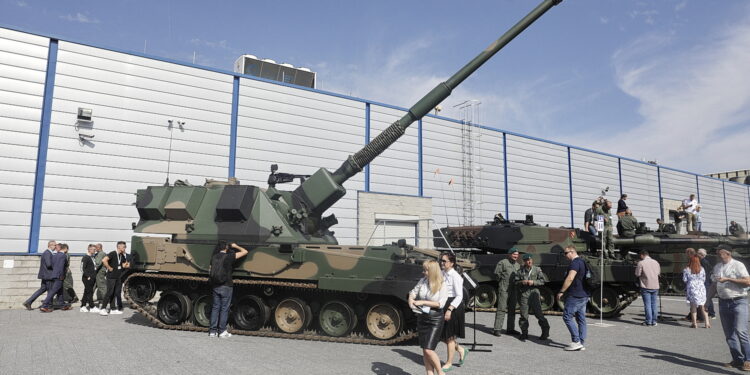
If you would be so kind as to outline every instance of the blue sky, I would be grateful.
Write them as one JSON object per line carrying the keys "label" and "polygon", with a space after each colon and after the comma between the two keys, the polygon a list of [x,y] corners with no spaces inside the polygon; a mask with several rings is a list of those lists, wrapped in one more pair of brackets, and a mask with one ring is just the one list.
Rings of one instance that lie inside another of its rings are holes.
{"label": "blue sky", "polygon": [[[660,164],[701,173],[750,168],[750,1],[734,0],[715,2],[688,0],[632,1],[621,0],[566,0],[545,15],[459,87],[443,104],[442,116],[460,117],[454,105],[469,99],[480,99],[480,124],[642,160],[657,160]],[[244,52],[316,70],[321,89],[406,107],[450,75],[539,3],[535,0],[459,1],[293,1],[273,2],[235,1],[60,1],[0,0],[0,24],[88,43],[190,62],[231,71],[233,61]]]}

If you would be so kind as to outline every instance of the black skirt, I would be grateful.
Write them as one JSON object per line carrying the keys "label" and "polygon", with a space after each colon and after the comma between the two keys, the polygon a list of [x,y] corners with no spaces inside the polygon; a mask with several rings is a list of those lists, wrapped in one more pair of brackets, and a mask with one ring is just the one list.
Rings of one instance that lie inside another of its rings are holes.
{"label": "black skirt", "polygon": [[[464,304],[462,303],[451,312],[451,318],[449,321],[445,321],[441,336],[441,340],[444,341],[451,338],[465,338],[465,313]],[[445,312],[454,298],[454,297],[450,297],[446,303]]]}
{"label": "black skirt", "polygon": [[443,327],[444,317],[442,310],[432,310],[428,313],[423,313],[418,315],[417,325],[420,348],[425,349],[435,350],[435,349],[440,341],[440,335]]}

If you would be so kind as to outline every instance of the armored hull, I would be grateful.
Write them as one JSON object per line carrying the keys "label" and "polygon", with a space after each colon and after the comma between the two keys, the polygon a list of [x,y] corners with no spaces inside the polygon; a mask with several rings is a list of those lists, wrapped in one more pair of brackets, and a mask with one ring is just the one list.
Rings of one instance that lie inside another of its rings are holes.
{"label": "armored hull", "polygon": [[[332,341],[383,344],[392,344],[414,337],[414,318],[407,305],[407,294],[422,275],[422,265],[426,260],[438,258],[438,251],[414,249],[402,243],[382,246],[340,246],[330,228],[338,222],[334,215],[322,216],[347,192],[342,185],[399,139],[410,125],[423,117],[450,95],[453,89],[560,0],[546,0],[447,80],[438,85],[409,109],[403,117],[392,124],[360,150],[346,159],[334,173],[322,168],[312,175],[280,174],[276,165],[272,165],[267,188],[241,184],[232,178],[227,182],[208,181],[204,187],[178,183],[173,186],[152,186],[138,191],[136,205],[141,219],[133,227],[135,234],[132,240],[133,269],[124,286],[126,296],[137,309],[161,328],[206,331],[210,321],[211,298],[208,277],[211,257],[218,243],[233,242],[249,250],[249,255],[236,263],[233,276],[234,290],[231,308],[231,333]],[[291,191],[280,190],[275,186],[299,180],[299,186]],[[472,263],[458,262],[465,269],[473,269]],[[152,302],[158,293],[158,302]]]}
{"label": "armored hull", "polygon": [[448,242],[439,239],[435,241],[435,246],[464,249],[476,263],[476,268],[468,273],[479,283],[471,303],[478,309],[494,311],[497,300],[497,280],[493,270],[498,261],[505,257],[509,249],[515,247],[521,252],[533,254],[534,264],[542,268],[550,282],[540,289],[543,307],[548,312],[560,311],[562,305],[560,301],[555,301],[555,292],[559,290],[564,280],[569,262],[563,255],[563,249],[568,246],[575,246],[579,254],[603,282],[603,289],[593,291],[588,311],[595,314],[603,313],[605,317],[615,316],[637,298],[637,287],[635,273],[639,250],[645,249],[660,263],[662,271],[660,283],[663,293],[684,294],[685,285],[682,281],[682,270],[687,266],[686,247],[705,248],[709,253],[709,261],[715,265],[715,248],[720,244],[727,244],[737,252],[737,258],[747,264],[747,256],[750,252],[750,245],[746,237],[735,237],[704,233],[696,233],[685,235],[650,231],[643,225],[633,238],[615,238],[615,247],[621,251],[619,259],[602,259],[598,252],[601,246],[601,241],[587,232],[571,228],[552,228],[535,224],[530,214],[525,220],[507,221],[499,215],[494,221],[482,226],[449,227],[441,229]]}

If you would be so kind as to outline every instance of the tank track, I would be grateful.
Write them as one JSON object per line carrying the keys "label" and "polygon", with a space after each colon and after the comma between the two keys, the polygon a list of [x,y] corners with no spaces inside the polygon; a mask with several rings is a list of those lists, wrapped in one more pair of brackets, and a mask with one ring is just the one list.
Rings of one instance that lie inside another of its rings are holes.
{"label": "tank track", "polygon": [[[325,335],[313,330],[306,330],[302,332],[293,334],[276,331],[272,326],[266,326],[256,331],[252,331],[229,328],[228,331],[233,334],[241,335],[315,341],[346,343],[387,346],[405,342],[417,337],[417,333],[412,330],[403,331],[397,337],[387,340],[383,340],[368,338],[361,333],[354,333],[344,337],[334,337]],[[199,283],[208,283],[208,277],[137,272],[130,275],[123,284],[123,293],[130,306],[152,322],[158,328],[173,330],[201,332],[208,332],[208,328],[188,323],[177,325],[171,325],[165,324],[158,319],[155,306],[151,303],[138,304],[129,297],[129,281],[134,278],[141,277],[150,278],[156,280],[164,280]],[[301,290],[317,289],[317,285],[313,283],[260,280],[234,279],[234,285],[254,285],[290,288],[297,288]]]}
{"label": "tank track", "polygon": [[[632,294],[634,295],[629,295],[625,298],[622,301],[616,309],[611,312],[601,315],[605,318],[610,318],[617,317],[621,311],[628,307],[631,303],[637,299],[637,294]],[[553,309],[547,310],[543,312],[544,315],[555,316],[560,316],[564,313],[562,311],[558,311]],[[476,308],[476,311],[481,312],[496,312],[498,308]],[[600,314],[596,313],[588,312],[587,311],[586,316],[590,318],[598,318]],[[467,307],[467,310],[474,309],[471,307]],[[520,310],[516,309],[516,313],[519,314]]]}

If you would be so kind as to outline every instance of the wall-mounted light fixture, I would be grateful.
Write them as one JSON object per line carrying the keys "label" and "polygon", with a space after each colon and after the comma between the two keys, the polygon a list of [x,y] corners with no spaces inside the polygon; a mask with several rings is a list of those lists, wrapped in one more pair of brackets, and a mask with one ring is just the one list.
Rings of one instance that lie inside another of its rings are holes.
{"label": "wall-mounted light fixture", "polygon": [[91,122],[92,120],[92,116],[93,112],[92,109],[83,108],[79,107],[77,113],[77,120],[80,121],[87,122]]}

